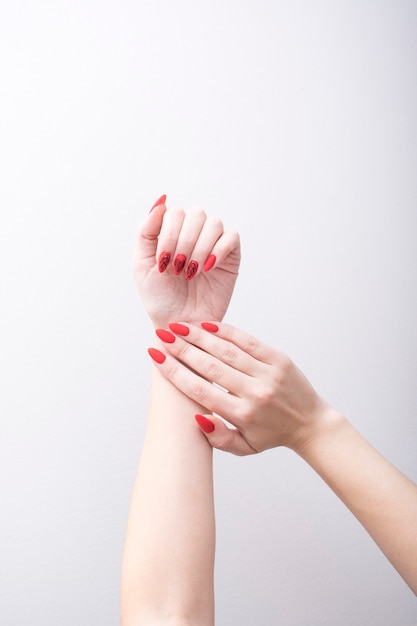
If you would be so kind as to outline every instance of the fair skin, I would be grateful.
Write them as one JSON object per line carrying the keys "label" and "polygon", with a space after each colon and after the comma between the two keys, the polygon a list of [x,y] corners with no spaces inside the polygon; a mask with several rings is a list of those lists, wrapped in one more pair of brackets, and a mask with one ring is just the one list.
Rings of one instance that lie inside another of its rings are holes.
{"label": "fair skin", "polygon": [[[148,422],[130,506],[122,568],[121,593],[121,626],[193,625],[212,626],[214,622],[214,602],[213,581],[215,536],[212,469],[212,448],[196,424],[183,416],[204,410],[199,403],[183,395],[157,368],[153,368]],[[240,258],[240,245],[237,233],[224,230],[221,220],[207,217],[202,210],[166,209],[164,197],[145,219],[139,230],[135,249],[134,275],[142,300],[154,326],[167,325],[168,320],[186,317],[192,321],[206,315],[220,320],[227,309],[238,273]],[[191,261],[196,261],[198,268],[192,277],[187,271]],[[155,348],[161,348],[162,344],[156,337]]]}
{"label": "fair skin", "polygon": [[417,596],[417,486],[371,446],[349,421],[320,397],[303,374],[286,355],[264,344],[253,337],[229,325],[216,323],[203,326],[184,323],[169,325],[174,339],[164,345],[165,361],[157,366],[161,374],[186,395],[223,418],[226,422],[208,413],[198,415],[196,419],[210,444],[216,448],[239,455],[253,454],[278,446],[286,446],[293,450],[315,470],[354,514],[412,590]]}

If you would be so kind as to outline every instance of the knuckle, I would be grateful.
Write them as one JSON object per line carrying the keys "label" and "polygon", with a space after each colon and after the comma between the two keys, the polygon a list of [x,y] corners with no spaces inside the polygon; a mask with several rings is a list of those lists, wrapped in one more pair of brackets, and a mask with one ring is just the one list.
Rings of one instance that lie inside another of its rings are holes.
{"label": "knuckle", "polygon": [[232,434],[228,429],[227,431],[217,436],[214,442],[216,446],[217,447],[225,451],[227,451],[230,449],[232,441]]}
{"label": "knuckle", "polygon": [[239,420],[244,424],[247,426],[251,421],[253,416],[253,408],[251,403],[246,403],[244,407],[241,410],[239,414]]}
{"label": "knuckle", "polygon": [[215,362],[211,362],[207,367],[206,373],[209,380],[212,380],[217,382],[220,381],[223,375],[222,368],[216,363]]}
{"label": "knuckle", "polygon": [[[186,362],[187,360],[188,355],[189,355],[192,348],[190,344],[189,344],[185,342],[179,348],[177,353],[177,357],[181,359],[182,361]],[[173,343],[172,346],[173,346],[177,343],[176,341],[174,345]]]}
{"label": "knuckle", "polygon": [[166,217],[170,216],[168,217],[175,219],[184,219],[185,213],[184,209],[178,207],[169,208],[165,215]]}
{"label": "knuckle", "polygon": [[254,390],[253,395],[253,399],[257,406],[261,406],[262,407],[269,404],[272,400],[274,396],[274,386],[265,382],[264,384],[260,385]]}
{"label": "knuckle", "polygon": [[207,218],[205,211],[203,209],[196,207],[194,207],[189,209],[187,213],[194,218],[196,218],[203,221]]}
{"label": "knuckle", "polygon": [[276,368],[275,375],[275,381],[278,386],[284,386],[285,382],[289,377],[293,366],[291,359],[285,354],[280,354],[279,362]]}
{"label": "knuckle", "polygon": [[249,337],[248,340],[247,345],[248,351],[253,352],[257,352],[260,348],[260,341],[253,337]]}
{"label": "knuckle", "polygon": [[207,220],[214,229],[222,231],[223,229],[223,223],[221,219],[217,217],[211,217],[207,219]]}
{"label": "knuckle", "polygon": [[180,366],[178,362],[174,360],[170,360],[168,365],[167,365],[165,369],[166,377],[170,380],[174,380],[176,377],[179,371]]}
{"label": "knuckle", "polygon": [[203,384],[204,383],[198,382],[194,384],[190,390],[190,394],[192,398],[202,405],[205,401],[207,396],[207,392]]}
{"label": "knuckle", "polygon": [[222,353],[221,359],[226,363],[231,364],[236,360],[237,356],[237,351],[230,347],[225,349]]}

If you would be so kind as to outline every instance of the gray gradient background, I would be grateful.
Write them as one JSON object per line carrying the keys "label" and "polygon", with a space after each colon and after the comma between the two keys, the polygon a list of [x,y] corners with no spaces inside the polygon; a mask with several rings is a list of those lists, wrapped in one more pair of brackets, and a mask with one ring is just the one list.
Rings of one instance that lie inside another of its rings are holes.
{"label": "gray gradient background", "polygon": [[[369,440],[412,479],[417,480],[416,430],[417,316],[417,173],[417,3],[413,1],[284,1],[89,1],[0,3],[0,122],[1,406],[0,623],[9,626],[110,626],[118,623],[119,570],[129,499],[146,420],[150,365],[146,352],[152,333],[130,275],[131,254],[136,227],[160,193],[167,193],[170,205],[201,206],[241,232],[244,255],[240,279],[227,319],[289,353],[325,397],[346,414]],[[417,600],[352,516],[307,465],[289,451],[278,449],[247,460],[215,454],[216,501],[218,532],[216,579],[217,625],[352,626],[416,626]]]}

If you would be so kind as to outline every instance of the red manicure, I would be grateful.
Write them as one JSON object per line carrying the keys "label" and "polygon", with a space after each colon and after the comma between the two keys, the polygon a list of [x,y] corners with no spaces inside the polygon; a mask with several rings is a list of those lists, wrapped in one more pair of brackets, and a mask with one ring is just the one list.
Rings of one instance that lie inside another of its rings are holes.
{"label": "red manicure", "polygon": [[211,254],[207,259],[204,265],[204,272],[206,272],[210,270],[214,265],[216,261],[216,256],[213,254]]}
{"label": "red manicure", "polygon": [[174,264],[174,273],[175,275],[179,275],[182,271],[184,268],[186,261],[186,256],[182,254],[178,254],[175,259]]}
{"label": "red manicure", "polygon": [[170,325],[169,323],[169,328],[175,333],[181,336],[187,336],[190,332],[189,328],[184,325],[177,323],[171,323]]}
{"label": "red manicure", "polygon": [[171,258],[171,254],[168,252],[162,252],[159,258],[158,265],[159,272],[162,273],[166,270],[169,264]]}
{"label": "red manicure", "polygon": [[162,204],[165,204],[166,200],[166,195],[164,194],[157,200],[150,210],[150,214],[153,210],[153,209]]}
{"label": "red manicure", "polygon": [[211,323],[207,322],[203,322],[202,324],[201,322],[201,327],[207,331],[213,333],[218,332],[219,328],[216,324]]}
{"label": "red manicure", "polygon": [[161,364],[165,361],[166,357],[162,352],[154,348],[148,348],[148,352],[151,357],[156,363]]}
{"label": "red manicure", "polygon": [[156,333],[159,338],[163,341],[167,343],[173,343],[176,339],[174,335],[170,332],[166,330],[162,329],[156,329]]}
{"label": "red manicure", "polygon": [[196,273],[198,269],[198,264],[196,261],[192,260],[187,267],[185,274],[185,279],[188,281],[192,279]]}
{"label": "red manicure", "polygon": [[202,415],[196,413],[195,418],[195,419],[198,424],[202,430],[206,433],[210,433],[214,431],[215,430],[215,426],[213,422]]}

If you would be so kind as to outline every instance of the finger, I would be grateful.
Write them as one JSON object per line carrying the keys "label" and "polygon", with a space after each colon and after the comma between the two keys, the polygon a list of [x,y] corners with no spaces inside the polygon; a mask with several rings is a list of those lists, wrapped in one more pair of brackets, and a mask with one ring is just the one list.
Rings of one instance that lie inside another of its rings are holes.
{"label": "finger", "polygon": [[174,256],[174,274],[179,275],[186,267],[190,266],[190,271],[196,267],[195,274],[199,265],[195,266],[195,260],[190,265],[192,252],[205,223],[207,217],[205,213],[202,209],[195,208],[186,212],[178,238]]}
{"label": "finger", "polygon": [[206,437],[211,446],[217,449],[237,455],[242,456],[253,454],[257,452],[244,438],[238,429],[229,429],[222,420],[212,415],[205,415],[197,414],[195,417],[196,422]]}
{"label": "finger", "polygon": [[[168,352],[186,366],[210,382],[214,382],[232,393],[236,396],[243,396],[253,382],[253,378],[245,373],[199,348],[191,342],[186,341],[187,337],[177,337],[172,333],[164,329],[156,329],[157,336],[165,343],[165,347]],[[219,349],[223,355],[228,351],[228,358],[231,358],[233,362],[241,357],[241,361],[255,361],[250,357],[231,344],[222,340],[217,339],[217,343],[224,343]],[[201,334],[203,337],[205,332],[195,327],[194,335]],[[216,342],[216,338],[211,337],[207,334],[210,341],[205,342],[213,344]],[[230,345],[230,349],[226,346]]]}
{"label": "finger", "polygon": [[202,271],[210,253],[223,232],[223,224],[219,218],[214,217],[210,217],[205,219],[205,220],[198,235],[194,240],[192,249],[189,254],[189,260],[185,269],[185,276],[186,280],[190,280]]}
{"label": "finger", "polygon": [[[200,327],[189,324],[173,323],[168,326],[173,333],[183,339],[174,342],[169,339],[167,349],[189,367],[193,369],[206,378],[226,388],[236,395],[241,395],[251,385],[253,377],[261,378],[267,374],[268,366],[229,341],[217,336],[218,333],[208,332]],[[187,348],[185,342],[193,345],[196,349]],[[164,333],[158,335],[163,340]],[[213,328],[219,328],[213,324]]]}
{"label": "finger", "polygon": [[180,275],[189,262],[192,251],[206,219],[206,215],[203,210],[195,208],[186,212],[183,224],[178,239],[174,256],[174,274]]}
{"label": "finger", "polygon": [[162,273],[166,270],[172,259],[176,246],[178,238],[184,219],[185,212],[179,208],[174,208],[166,211],[160,231],[156,249],[156,259],[159,271]]}
{"label": "finger", "polygon": [[275,364],[280,354],[277,350],[265,344],[253,336],[233,326],[223,323],[221,323],[217,322],[202,322],[201,326],[207,331],[213,334],[220,339],[228,341],[237,348],[261,362],[270,365]]}
{"label": "finger", "polygon": [[141,225],[138,230],[134,256],[134,266],[146,259],[154,258],[156,253],[158,239],[161,229],[165,212],[166,212],[166,196],[162,196],[155,204],[147,217]]}
{"label": "finger", "polygon": [[171,381],[181,392],[208,410],[221,415],[227,416],[227,420],[234,425],[234,416],[238,415],[239,403],[239,399],[216,387],[190,370],[171,355],[154,348],[149,348],[148,352],[153,360],[155,365],[167,379]]}
{"label": "finger", "polygon": [[213,247],[206,258],[204,265],[204,271],[206,272],[214,268],[223,265],[226,259],[233,260],[235,263],[240,260],[240,239],[239,234],[235,231],[224,231],[221,237],[218,238]]}

